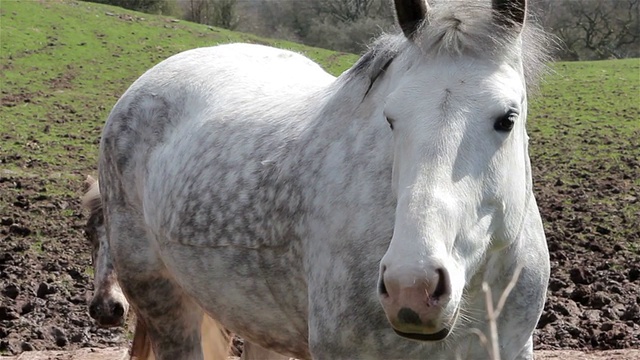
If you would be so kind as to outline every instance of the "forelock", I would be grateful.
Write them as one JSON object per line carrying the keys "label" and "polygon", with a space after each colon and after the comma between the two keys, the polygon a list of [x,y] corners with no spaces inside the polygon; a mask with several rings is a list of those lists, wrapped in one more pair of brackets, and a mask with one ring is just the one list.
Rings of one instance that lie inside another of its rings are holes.
{"label": "forelock", "polygon": [[485,3],[453,1],[449,2],[438,2],[429,11],[428,19],[419,30],[414,42],[419,50],[427,56],[449,56],[453,57],[468,56],[499,61],[506,59],[522,59],[525,79],[529,88],[536,86],[540,77],[547,69],[546,64],[550,59],[549,52],[554,47],[551,38],[539,27],[531,13],[520,33],[513,28],[517,25],[496,21],[498,14],[491,9],[490,2]]}
{"label": "forelock", "polygon": [[[481,59],[492,59],[498,62],[508,61],[515,62],[521,60],[526,84],[528,91],[536,90],[540,79],[549,69],[547,63],[551,60],[550,52],[557,47],[556,39],[544,32],[536,22],[534,14],[530,13],[521,32],[515,30],[516,25],[503,21],[496,21],[498,14],[491,9],[490,1],[484,2],[440,1],[429,8],[428,17],[412,39],[407,39],[404,35],[384,34],[371,44],[368,50],[349,71],[345,72],[337,82],[344,92],[355,94],[362,92],[362,98],[366,97],[372,85],[384,72],[391,61],[402,61],[405,69],[411,67],[414,63],[424,61],[437,56],[462,57],[475,57]],[[343,100],[340,96],[340,104],[343,105]]]}

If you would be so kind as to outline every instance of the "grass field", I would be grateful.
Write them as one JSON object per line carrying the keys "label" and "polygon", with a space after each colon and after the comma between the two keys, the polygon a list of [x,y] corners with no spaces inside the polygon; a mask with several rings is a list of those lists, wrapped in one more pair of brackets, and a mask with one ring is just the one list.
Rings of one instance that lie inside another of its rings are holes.
{"label": "grass field", "polygon": [[[118,8],[82,2],[56,1],[27,1],[1,1],[0,59],[2,90],[2,117],[0,132],[4,137],[1,147],[3,157],[18,154],[24,161],[5,166],[14,171],[23,171],[25,165],[29,168],[28,172],[39,175],[50,173],[66,175],[85,169],[96,161],[96,139],[111,108],[127,87],[146,70],[169,56],[188,49],[231,42],[247,42],[271,45],[299,51],[321,63],[327,71],[336,74],[349,67],[356,58],[354,55],[307,47],[294,43],[263,39],[252,35],[236,33],[211,27],[128,11]],[[45,168],[36,165],[47,163]]]}
{"label": "grass field", "polygon": [[[319,62],[328,72],[337,75],[353,64],[357,56],[257,37],[91,3],[55,0],[25,1],[0,0],[0,270],[7,270],[7,278],[0,277],[0,288],[15,283],[23,290],[15,300],[16,307],[28,300],[41,281],[49,281],[47,263],[64,270],[49,283],[59,284],[60,306],[43,305],[33,313],[56,311],[78,318],[65,328],[71,340],[76,328],[91,326],[83,304],[77,297],[91,291],[89,253],[82,237],[83,214],[78,203],[85,174],[95,174],[99,135],[109,111],[128,86],[147,69],[169,56],[191,48],[238,41],[272,45],[300,51]],[[611,320],[616,325],[605,331],[593,332],[583,318],[588,311],[598,311],[604,319],[615,304],[638,304],[640,246],[640,58],[594,62],[556,63],[529,104],[529,135],[535,187],[551,251],[552,273],[549,302],[545,310],[537,342],[553,347],[596,348],[640,346],[639,310],[624,310],[631,315]],[[0,352],[16,352],[10,336],[35,332],[23,321],[6,325],[0,321],[0,334],[7,334],[8,349],[3,349],[0,335]],[[119,345],[125,340],[103,340],[118,333],[95,331],[85,343],[67,346],[87,346],[94,342]],[[610,301],[601,306],[592,291],[607,292]],[[41,348],[56,347],[45,335]],[[20,254],[19,258],[3,259],[3,252]],[[559,309],[570,302],[577,312]],[[39,335],[32,335],[32,344],[39,344]]]}
{"label": "grass field", "polygon": [[[575,202],[582,202],[581,208],[591,209],[590,215],[582,218],[587,222],[596,222],[600,219],[608,219],[609,227],[619,233],[616,237],[638,253],[638,245],[630,240],[638,237],[638,229],[630,225],[639,223],[640,205],[628,191],[633,190],[636,195],[640,184],[640,59],[627,59],[593,62],[558,63],[554,65],[555,74],[548,76],[539,94],[531,100],[529,127],[532,161],[537,169],[534,178],[542,192],[560,182],[568,188],[561,198],[564,203],[570,205]],[[612,215],[612,207],[619,211],[619,215]]]}

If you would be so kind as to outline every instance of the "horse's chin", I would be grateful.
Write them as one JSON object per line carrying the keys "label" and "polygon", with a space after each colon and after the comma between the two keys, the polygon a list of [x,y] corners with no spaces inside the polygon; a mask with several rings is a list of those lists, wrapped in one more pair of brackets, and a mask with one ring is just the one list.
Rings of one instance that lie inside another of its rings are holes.
{"label": "horse's chin", "polygon": [[450,332],[450,328],[445,328],[435,333],[430,334],[412,333],[407,333],[399,331],[395,329],[394,330],[396,334],[402,337],[418,341],[439,341],[443,340],[448,336]]}
{"label": "horse's chin", "polygon": [[426,342],[441,341],[447,338],[451,332],[456,323],[459,311],[459,307],[458,307],[448,323],[446,327],[445,325],[441,330],[431,333],[424,333],[404,332],[399,330],[392,327],[395,333],[400,336],[409,339],[417,341]]}
{"label": "horse's chin", "polygon": [[104,319],[96,320],[95,323],[98,327],[105,329],[114,328],[123,326],[125,322],[123,317],[123,319],[117,320]]}

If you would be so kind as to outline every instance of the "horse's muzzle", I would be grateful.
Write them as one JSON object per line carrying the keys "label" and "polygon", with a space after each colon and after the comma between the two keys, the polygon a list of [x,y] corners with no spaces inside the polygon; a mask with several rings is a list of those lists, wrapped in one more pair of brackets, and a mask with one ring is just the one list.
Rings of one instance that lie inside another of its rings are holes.
{"label": "horse's muzzle", "polygon": [[125,304],[117,300],[109,301],[99,301],[93,300],[89,307],[89,315],[96,321],[99,326],[108,328],[109,327],[116,327],[124,325],[126,314]]}
{"label": "horse's muzzle", "polygon": [[438,341],[447,337],[456,318],[457,312],[451,316],[447,316],[447,307],[451,298],[451,286],[448,271],[444,268],[438,268],[431,271],[409,269],[405,267],[392,269],[388,269],[383,265],[379,282],[379,294],[381,303],[388,320],[397,334],[410,339],[422,341]]}

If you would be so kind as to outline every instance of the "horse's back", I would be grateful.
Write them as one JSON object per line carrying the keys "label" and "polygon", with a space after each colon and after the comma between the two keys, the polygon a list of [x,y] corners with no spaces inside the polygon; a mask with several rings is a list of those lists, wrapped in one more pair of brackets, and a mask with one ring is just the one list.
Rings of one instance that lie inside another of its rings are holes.
{"label": "horse's back", "polygon": [[[253,128],[252,122],[261,124],[295,120],[296,116],[288,116],[289,109],[300,108],[307,98],[327,87],[335,79],[311,60],[297,53],[260,45],[242,44],[229,44],[189,50],[170,57],[149,70],[133,83],[116,104],[110,114],[102,134],[101,152],[104,156],[102,163],[103,169],[127,176],[135,176],[135,170],[145,165],[149,151],[179,135],[186,128],[195,131],[205,123],[244,122],[247,128]],[[130,178],[134,183],[141,180]]]}
{"label": "horse's back", "polygon": [[108,123],[117,121],[122,112],[129,112],[128,122],[145,122],[144,126],[151,125],[143,120],[156,120],[160,118],[152,113],[154,109],[162,107],[169,111],[170,119],[174,123],[181,119],[192,119],[192,117],[177,116],[188,109],[190,114],[207,109],[228,109],[235,105],[248,109],[275,102],[291,103],[295,99],[329,84],[334,78],[311,60],[294,52],[265,46],[248,44],[228,44],[218,46],[193,49],[175,55],[154,66],[133,83],[117,103],[109,118]]}

